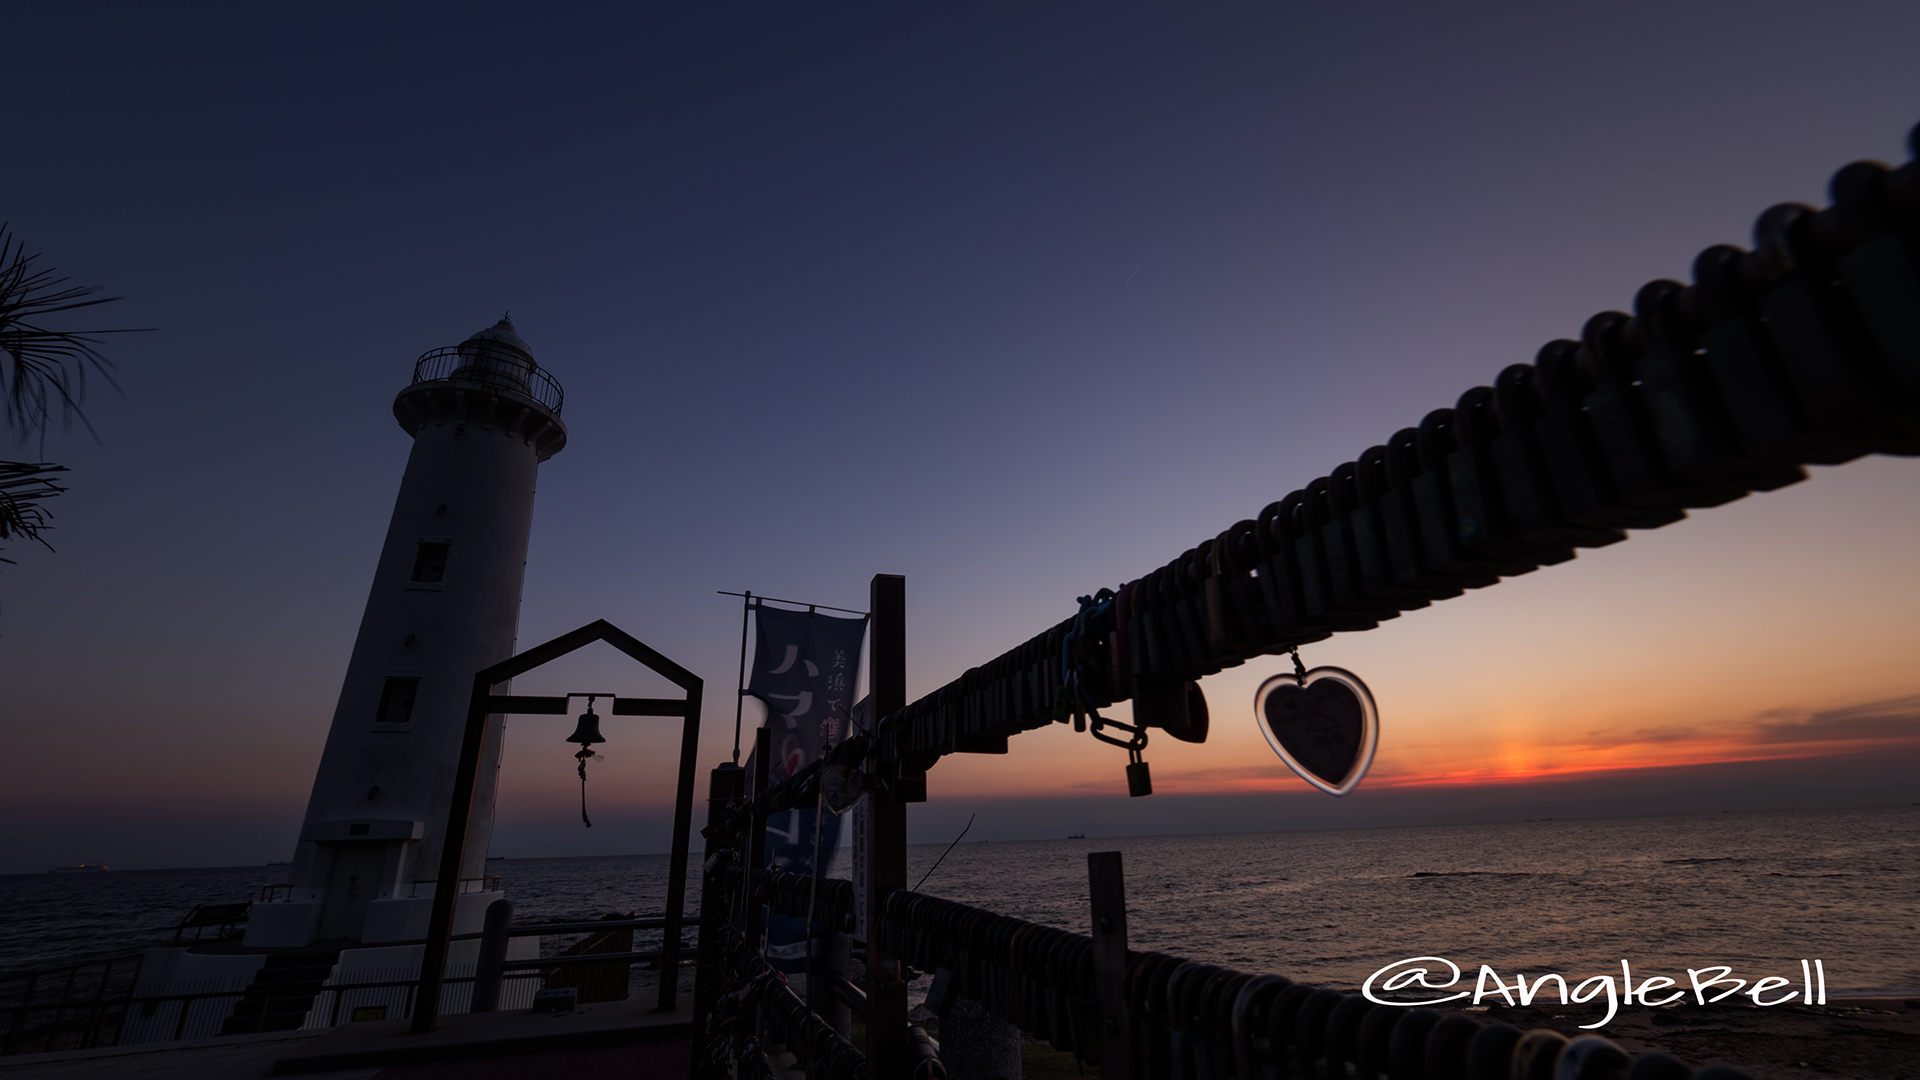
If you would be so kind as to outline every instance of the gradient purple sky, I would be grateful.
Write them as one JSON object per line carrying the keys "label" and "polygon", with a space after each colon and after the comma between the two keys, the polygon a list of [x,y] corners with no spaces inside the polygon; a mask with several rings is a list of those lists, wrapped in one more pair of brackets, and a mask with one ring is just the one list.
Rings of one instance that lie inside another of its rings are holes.
{"label": "gradient purple sky", "polygon": [[[910,690],[923,693],[1070,613],[1075,596],[1137,576],[1457,396],[1720,241],[1744,242],[1754,215],[1778,200],[1822,201],[1830,171],[1861,156],[1897,161],[1920,108],[1920,10],[1907,3],[1617,3],[1540,5],[1032,5],[653,8],[335,5],[313,9],[18,3],[7,13],[9,134],[0,216],[55,265],[118,296],[113,322],[160,329],[112,343],[124,396],[94,392],[87,406],[103,442],[55,436],[46,455],[74,467],[49,553],[11,546],[0,596],[0,873],[91,860],[122,866],[258,863],[290,852],[408,447],[388,408],[416,356],[491,323],[504,308],[568,392],[569,447],[543,468],[521,627],[522,646],[605,616],[710,680],[702,761],[724,760],[731,736],[738,588],[858,608],[875,571],[908,577]],[[985,838],[1292,827],[1918,800],[1920,463],[1871,458],[1303,653],[1367,677],[1384,713],[1376,774],[1347,801],[1305,792],[1253,730],[1252,687],[1284,662],[1253,663],[1207,681],[1217,733],[1204,748],[1158,741],[1147,751],[1161,795],[1127,801],[1120,753],[1060,728],[1019,738],[1010,756],[943,761],[913,838],[945,840],[975,810]],[[495,852],[520,856],[664,849],[666,731],[613,726],[591,834],[572,819],[573,765],[553,719],[511,724]],[[556,692],[609,680],[648,693],[608,652],[579,656],[519,689]]]}

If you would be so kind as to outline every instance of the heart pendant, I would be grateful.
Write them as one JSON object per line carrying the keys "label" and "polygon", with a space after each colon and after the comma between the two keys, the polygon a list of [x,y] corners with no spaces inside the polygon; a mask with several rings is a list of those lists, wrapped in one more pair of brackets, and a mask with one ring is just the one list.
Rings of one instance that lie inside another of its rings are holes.
{"label": "heart pendant", "polygon": [[1355,788],[1369,767],[1377,745],[1378,725],[1376,705],[1365,684],[1350,672],[1335,667],[1318,667],[1301,675],[1279,674],[1264,681],[1255,695],[1256,722],[1268,743],[1286,765],[1310,784],[1332,795],[1342,796]]}
{"label": "heart pendant", "polygon": [[823,768],[819,782],[824,804],[835,815],[842,814],[853,805],[864,791],[864,774],[852,766],[844,764],[829,764]]}

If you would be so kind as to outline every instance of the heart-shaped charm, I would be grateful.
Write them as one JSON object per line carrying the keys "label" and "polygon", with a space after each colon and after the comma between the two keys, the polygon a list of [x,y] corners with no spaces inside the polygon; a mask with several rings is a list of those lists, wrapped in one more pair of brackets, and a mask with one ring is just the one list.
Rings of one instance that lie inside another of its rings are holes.
{"label": "heart-shaped charm", "polygon": [[1377,709],[1365,684],[1350,672],[1335,667],[1318,667],[1302,675],[1280,674],[1265,680],[1255,695],[1256,722],[1268,743],[1287,766],[1312,785],[1332,795],[1342,796],[1355,788],[1371,764],[1378,738]]}
{"label": "heart-shaped charm", "polygon": [[853,805],[864,791],[866,778],[858,769],[846,764],[829,764],[823,767],[820,778],[820,789],[825,806],[836,815],[842,814]]}

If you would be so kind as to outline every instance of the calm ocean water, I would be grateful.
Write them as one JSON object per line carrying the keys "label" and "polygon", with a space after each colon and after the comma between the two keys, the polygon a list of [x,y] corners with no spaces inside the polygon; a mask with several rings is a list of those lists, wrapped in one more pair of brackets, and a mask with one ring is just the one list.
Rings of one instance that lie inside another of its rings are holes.
{"label": "calm ocean water", "polygon": [[[1280,833],[959,844],[922,891],[1068,929],[1086,930],[1086,852],[1123,851],[1132,946],[1331,985],[1355,986],[1384,964],[1416,955],[1443,955],[1471,972],[1483,962],[1506,974],[1522,969],[1586,975],[1616,972],[1625,957],[1639,975],[1685,976],[1685,969],[1730,964],[1736,976],[1795,975],[1800,958],[1823,959],[1830,992],[1915,994],[1920,983],[1920,807]],[[14,972],[170,941],[173,925],[195,903],[249,899],[285,872],[279,867],[0,877],[0,972]],[[665,899],[666,856],[507,860],[492,862],[523,920],[542,920],[659,909]],[[910,848],[908,881],[917,881],[943,850],[938,845]],[[846,876],[845,856],[829,873]]]}

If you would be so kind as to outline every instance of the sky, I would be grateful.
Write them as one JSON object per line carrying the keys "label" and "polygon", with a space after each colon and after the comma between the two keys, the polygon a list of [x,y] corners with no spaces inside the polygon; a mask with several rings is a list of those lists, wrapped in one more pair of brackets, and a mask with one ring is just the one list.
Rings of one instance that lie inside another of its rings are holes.
{"label": "sky", "polygon": [[[1753,217],[1776,201],[1823,202],[1830,172],[1859,157],[1902,162],[1920,88],[1911,55],[1920,9],[1897,3],[771,5],[88,5],[10,4],[1,218],[48,263],[122,300],[101,311],[106,324],[156,329],[111,340],[118,392],[95,380],[85,408],[98,437],[53,433],[43,455],[72,468],[47,551],[10,544],[0,594],[0,873],[97,860],[124,867],[251,864],[289,857],[409,447],[389,408],[419,353],[457,342],[506,312],[566,392],[567,449],[542,466],[519,634],[522,647],[605,617],[708,680],[702,769],[731,752],[740,590],[862,610],[872,574],[906,575],[909,693],[925,693],[1072,613],[1075,597],[1140,576],[1630,298],[1647,279],[1685,276],[1699,248],[1748,240]],[[1062,726],[1017,737],[1008,755],[946,758],[909,817],[910,840],[945,841],[974,813],[979,839],[1220,831],[1920,802],[1920,565],[1920,463],[1884,457],[1810,470],[1809,479],[1301,651],[1366,679],[1382,711],[1379,755],[1360,791],[1336,801],[1288,774],[1253,727],[1253,689],[1290,662],[1266,657],[1205,680],[1214,733],[1205,745],[1152,741],[1153,797],[1127,799],[1123,753]],[[510,722],[493,852],[524,856],[665,850],[676,732],[649,720],[610,722],[589,832],[557,718]],[[663,689],[599,648],[516,682],[517,693]]]}

